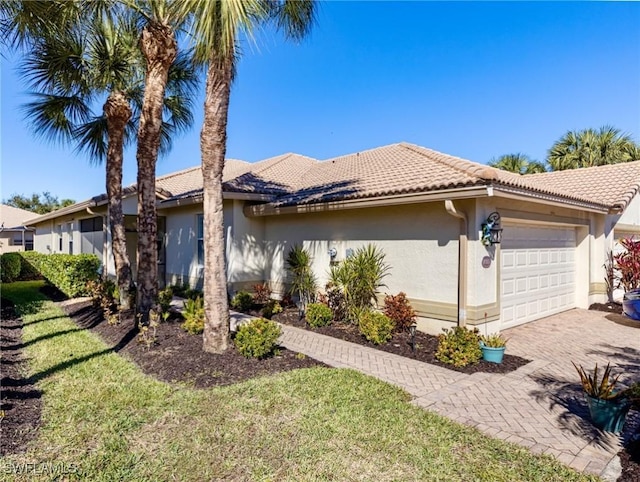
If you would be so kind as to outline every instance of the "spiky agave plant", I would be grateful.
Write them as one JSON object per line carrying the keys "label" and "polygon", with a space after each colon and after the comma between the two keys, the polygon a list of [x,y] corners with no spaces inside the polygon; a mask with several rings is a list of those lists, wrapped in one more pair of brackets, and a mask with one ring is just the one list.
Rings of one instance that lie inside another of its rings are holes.
{"label": "spiky agave plant", "polygon": [[585,393],[591,397],[606,400],[612,400],[619,397],[620,393],[614,391],[620,375],[612,377],[610,364],[608,363],[601,378],[599,378],[598,373],[599,371],[597,362],[593,371],[593,375],[587,373],[582,366],[579,366],[572,362],[580,377],[582,386]]}

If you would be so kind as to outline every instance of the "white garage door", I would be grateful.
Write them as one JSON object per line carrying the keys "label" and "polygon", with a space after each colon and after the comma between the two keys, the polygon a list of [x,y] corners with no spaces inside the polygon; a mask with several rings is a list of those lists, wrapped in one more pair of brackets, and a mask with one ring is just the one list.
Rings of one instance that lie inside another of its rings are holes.
{"label": "white garage door", "polygon": [[503,329],[511,327],[570,309],[575,307],[576,237],[574,228],[552,228],[508,225],[504,227],[501,249],[501,320]]}

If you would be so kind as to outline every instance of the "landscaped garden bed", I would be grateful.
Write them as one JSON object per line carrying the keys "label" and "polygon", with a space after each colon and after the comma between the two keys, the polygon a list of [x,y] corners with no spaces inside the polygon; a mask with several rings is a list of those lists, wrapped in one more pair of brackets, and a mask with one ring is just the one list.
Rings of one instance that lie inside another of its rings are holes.
{"label": "landscaped garden bed", "polygon": [[408,332],[395,332],[387,343],[376,345],[368,341],[359,331],[358,327],[353,324],[335,322],[327,326],[315,328],[311,328],[304,318],[301,319],[296,308],[290,308],[279,314],[274,315],[273,319],[281,323],[293,326],[361,345],[417,360],[423,362],[441,366],[450,369],[469,374],[479,372],[502,373],[508,373],[526,364],[531,361],[514,355],[505,354],[503,361],[499,364],[483,361],[463,367],[458,367],[440,362],[435,356],[438,345],[438,337],[417,331],[415,336],[416,350],[412,351],[411,336]]}
{"label": "landscaped garden bed", "polygon": [[199,388],[233,384],[249,379],[295,369],[326,365],[306,356],[279,347],[275,355],[264,359],[248,358],[243,356],[232,346],[224,354],[212,354],[203,351],[202,336],[189,334],[180,327],[184,319],[175,313],[166,321],[160,322],[156,330],[156,339],[150,348],[136,340],[138,333],[135,328],[133,314],[124,317],[119,324],[109,324],[103,319],[102,314],[90,301],[72,304],[65,308],[67,315],[79,325],[99,335],[106,343],[131,359],[147,374],[167,382],[185,383]]}
{"label": "landscaped garden bed", "polygon": [[0,300],[1,308],[0,317],[1,321],[0,328],[0,363],[2,395],[0,400],[0,425],[1,429],[0,444],[0,455],[23,452],[28,442],[36,437],[40,424],[41,410],[41,393],[25,375],[28,370],[27,364],[23,357],[22,348],[22,321],[16,314],[14,304],[6,298]]}

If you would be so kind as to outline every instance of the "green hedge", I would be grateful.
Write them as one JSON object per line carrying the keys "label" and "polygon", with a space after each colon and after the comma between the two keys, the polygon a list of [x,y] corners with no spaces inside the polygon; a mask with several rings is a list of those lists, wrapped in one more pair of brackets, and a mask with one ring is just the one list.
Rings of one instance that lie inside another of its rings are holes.
{"label": "green hedge", "polygon": [[0,281],[9,283],[18,280],[21,272],[21,255],[17,252],[11,252],[0,255]]}
{"label": "green hedge", "polygon": [[20,253],[25,261],[29,264],[31,269],[36,271],[49,282],[69,297],[83,296],[88,294],[86,285],[88,281],[99,279],[98,270],[100,264],[100,260],[96,255],[88,254],[71,255],[69,254],[43,254],[30,251]]}

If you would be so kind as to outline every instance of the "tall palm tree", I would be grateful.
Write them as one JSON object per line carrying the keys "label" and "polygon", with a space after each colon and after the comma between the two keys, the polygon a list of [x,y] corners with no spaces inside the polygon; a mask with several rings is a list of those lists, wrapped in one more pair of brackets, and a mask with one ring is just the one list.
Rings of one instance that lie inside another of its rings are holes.
{"label": "tall palm tree", "polygon": [[[130,261],[127,255],[122,202],[122,171],[124,146],[135,138],[135,131],[141,105],[142,59],[137,45],[139,32],[134,23],[121,16],[117,18],[96,9],[91,18],[78,16],[63,29],[58,29],[54,35],[43,35],[35,40],[35,45],[22,63],[22,71],[34,92],[35,100],[24,107],[36,133],[48,139],[75,143],[77,151],[86,152],[94,163],[106,160],[106,184],[112,245],[122,308],[129,308],[129,292],[132,284]],[[169,84],[169,95],[163,99],[166,121],[161,122],[165,152],[170,148],[171,134],[187,128],[192,124],[191,94],[196,84],[196,76],[187,59],[183,58],[174,65]],[[93,114],[92,106],[107,95],[101,114]]]}
{"label": "tall palm tree", "polygon": [[162,135],[161,123],[163,110],[163,102],[169,79],[170,68],[178,56],[178,47],[174,27],[177,20],[174,8],[177,3],[166,0],[148,2],[133,0],[123,2],[138,14],[143,24],[139,44],[145,63],[144,90],[138,128],[138,140],[136,157],[138,169],[137,180],[138,206],[137,226],[138,234],[137,255],[137,300],[136,307],[143,323],[147,323],[150,311],[156,302],[158,287],[158,267],[156,191],[155,174],[157,160],[161,145]]}
{"label": "tall palm tree", "polygon": [[501,156],[496,159],[492,159],[488,164],[489,166],[515,173],[522,174],[530,174],[542,172],[546,172],[546,168],[545,165],[537,161],[533,160],[527,155],[520,153],[510,154]]}
{"label": "tall palm tree", "polygon": [[640,146],[628,135],[624,134],[618,129],[611,126],[603,126],[599,130],[591,129],[586,129],[579,131],[568,131],[549,149],[547,161],[553,170],[561,170],[604,165],[631,161],[640,159]]}
{"label": "tall palm tree", "polygon": [[238,43],[243,32],[250,34],[253,27],[269,20],[274,20],[277,27],[283,29],[288,37],[299,40],[308,33],[314,21],[315,4],[310,0],[230,0],[223,2],[213,2],[206,0],[185,0],[182,4],[182,14],[191,14],[192,30],[196,45],[196,53],[200,60],[208,64],[205,96],[204,119],[201,134],[201,150],[204,187],[204,279],[205,325],[203,336],[203,350],[218,353],[227,349],[229,340],[229,316],[227,294],[226,264],[224,246],[222,173],[225,163],[229,98],[238,52]]}

